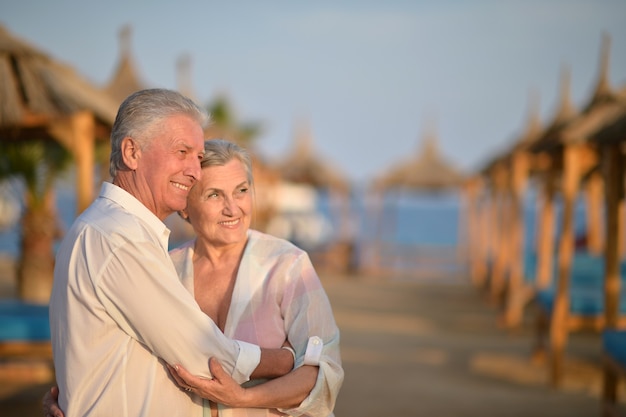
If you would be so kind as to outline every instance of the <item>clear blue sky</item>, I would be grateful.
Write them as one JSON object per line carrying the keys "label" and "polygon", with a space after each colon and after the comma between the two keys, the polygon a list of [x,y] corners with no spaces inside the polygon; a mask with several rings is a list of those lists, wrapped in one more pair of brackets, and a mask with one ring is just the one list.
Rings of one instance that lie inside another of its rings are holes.
{"label": "clear blue sky", "polygon": [[176,61],[183,54],[191,55],[193,83],[198,99],[204,104],[220,92],[229,96],[241,121],[260,121],[266,126],[257,148],[270,159],[284,156],[292,145],[296,121],[305,119],[311,128],[316,153],[337,165],[353,181],[364,182],[418,151],[425,124],[434,119],[442,154],[466,171],[477,168],[516,137],[525,123],[530,89],[539,93],[542,119],[548,122],[556,107],[561,67],[570,65],[572,77],[572,98],[578,107],[586,102],[596,81],[602,32],[612,35],[610,78],[613,87],[626,85],[626,0],[471,0],[289,1],[156,1],[0,0],[0,20],[10,31],[71,66],[96,84],[103,85],[110,79],[118,59],[118,30],[126,23],[133,27],[132,48],[140,75],[151,86],[177,88]]}

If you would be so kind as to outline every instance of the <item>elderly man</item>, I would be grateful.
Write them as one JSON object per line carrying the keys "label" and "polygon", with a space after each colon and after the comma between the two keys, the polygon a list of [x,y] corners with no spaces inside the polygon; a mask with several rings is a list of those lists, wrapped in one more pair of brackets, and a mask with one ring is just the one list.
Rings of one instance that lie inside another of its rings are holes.
{"label": "elderly man", "polygon": [[181,284],[168,253],[169,231],[162,221],[169,215],[185,208],[189,190],[201,175],[200,160],[204,153],[203,128],[209,120],[207,114],[190,100],[172,90],[153,89],[140,91],[128,97],[120,107],[112,130],[110,170],[113,183],[103,183],[99,197],[75,221],[57,252],[54,283],[50,304],[50,317],[56,377],[60,392],[59,403],[67,416],[203,416],[201,398],[177,388],[164,364],[180,364],[194,373],[209,377],[208,358],[214,356],[237,382],[242,383],[253,377],[275,377],[288,373],[293,367],[292,353],[283,349],[266,350],[250,344],[226,338],[210,318],[201,311],[193,297]]}

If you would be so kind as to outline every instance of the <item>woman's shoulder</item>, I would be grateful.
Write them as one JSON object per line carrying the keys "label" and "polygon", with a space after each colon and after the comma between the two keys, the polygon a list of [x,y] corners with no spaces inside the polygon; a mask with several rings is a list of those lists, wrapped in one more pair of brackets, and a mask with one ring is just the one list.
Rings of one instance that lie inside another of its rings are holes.
{"label": "woman's shoulder", "polygon": [[288,253],[292,255],[296,255],[305,254],[306,252],[288,240],[255,230],[251,229],[250,228],[248,237],[251,250],[256,251],[282,253]]}

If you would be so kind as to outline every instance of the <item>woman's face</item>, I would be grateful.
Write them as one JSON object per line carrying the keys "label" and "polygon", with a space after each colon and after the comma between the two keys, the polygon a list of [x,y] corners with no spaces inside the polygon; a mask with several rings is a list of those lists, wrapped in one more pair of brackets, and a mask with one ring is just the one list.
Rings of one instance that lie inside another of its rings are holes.
{"label": "woman's face", "polygon": [[234,159],[222,166],[214,166],[203,168],[201,178],[193,187],[188,198],[186,212],[198,238],[214,246],[222,246],[245,242],[247,238],[247,232],[250,226],[252,211],[252,194],[251,185],[248,181],[244,165],[238,159]]}

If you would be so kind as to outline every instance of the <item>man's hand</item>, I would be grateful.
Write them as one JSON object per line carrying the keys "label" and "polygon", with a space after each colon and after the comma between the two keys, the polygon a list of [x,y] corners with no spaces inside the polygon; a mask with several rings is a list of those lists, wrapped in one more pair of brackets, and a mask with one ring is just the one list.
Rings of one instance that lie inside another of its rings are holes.
{"label": "man's hand", "polygon": [[211,401],[233,407],[246,407],[246,389],[242,387],[226,372],[215,358],[210,358],[209,363],[210,372],[213,378],[209,379],[192,375],[180,365],[173,367],[168,365],[170,372],[180,387],[186,391],[191,392]]}
{"label": "man's hand", "polygon": [[64,417],[64,413],[60,408],[58,401],[59,390],[57,386],[53,386],[44,396],[42,402],[44,417]]}

